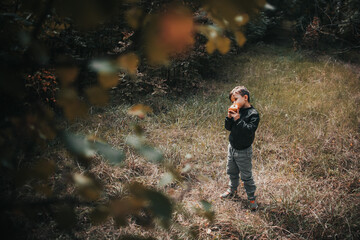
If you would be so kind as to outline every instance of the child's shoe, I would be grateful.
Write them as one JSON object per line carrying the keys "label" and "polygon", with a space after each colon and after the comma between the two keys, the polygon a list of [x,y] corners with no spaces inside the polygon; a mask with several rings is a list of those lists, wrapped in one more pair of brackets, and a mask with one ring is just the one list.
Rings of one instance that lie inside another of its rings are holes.
{"label": "child's shoe", "polygon": [[235,190],[231,190],[230,188],[226,190],[227,191],[220,195],[221,200],[222,199],[229,199],[235,197],[237,195],[237,191]]}
{"label": "child's shoe", "polygon": [[257,204],[255,199],[251,199],[253,200],[249,200],[250,208],[253,212],[254,211],[257,210],[258,206],[258,204]]}

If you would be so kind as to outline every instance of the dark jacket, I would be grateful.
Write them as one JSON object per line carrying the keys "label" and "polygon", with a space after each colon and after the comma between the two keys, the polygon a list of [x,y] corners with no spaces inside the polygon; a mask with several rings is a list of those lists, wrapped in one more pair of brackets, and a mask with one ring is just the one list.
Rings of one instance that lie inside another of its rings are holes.
{"label": "dark jacket", "polygon": [[258,126],[260,119],[259,114],[255,108],[251,106],[252,107],[246,108],[242,108],[239,110],[240,118],[236,121],[232,118],[225,117],[225,128],[230,131],[229,140],[232,147],[238,150],[244,149],[250,147],[254,140],[255,136],[255,132]]}

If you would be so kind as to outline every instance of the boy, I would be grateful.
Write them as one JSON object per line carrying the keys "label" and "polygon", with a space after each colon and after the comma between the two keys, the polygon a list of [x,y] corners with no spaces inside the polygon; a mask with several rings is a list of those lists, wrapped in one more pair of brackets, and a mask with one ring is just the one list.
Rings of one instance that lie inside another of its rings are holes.
{"label": "boy", "polygon": [[250,205],[250,210],[256,210],[258,206],[255,199],[255,192],[256,188],[252,174],[252,164],[251,160],[252,156],[252,144],[254,140],[256,130],[260,121],[259,114],[255,108],[250,103],[250,94],[247,88],[243,86],[237,86],[230,92],[229,97],[232,103],[238,105],[239,110],[235,111],[229,108],[228,115],[225,119],[225,127],[229,132],[230,130],[228,152],[227,173],[230,179],[228,190],[219,196],[223,199],[234,197],[237,193],[237,188],[239,184],[239,172],[244,185]]}

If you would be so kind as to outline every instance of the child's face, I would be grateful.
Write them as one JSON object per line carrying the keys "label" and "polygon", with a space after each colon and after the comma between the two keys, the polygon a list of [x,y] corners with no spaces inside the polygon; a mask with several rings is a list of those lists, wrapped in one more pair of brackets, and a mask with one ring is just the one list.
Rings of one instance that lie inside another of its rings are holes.
{"label": "child's face", "polygon": [[231,100],[234,104],[235,101],[240,107],[241,109],[247,101],[248,97],[247,95],[242,96],[238,93],[236,93],[231,96]]}

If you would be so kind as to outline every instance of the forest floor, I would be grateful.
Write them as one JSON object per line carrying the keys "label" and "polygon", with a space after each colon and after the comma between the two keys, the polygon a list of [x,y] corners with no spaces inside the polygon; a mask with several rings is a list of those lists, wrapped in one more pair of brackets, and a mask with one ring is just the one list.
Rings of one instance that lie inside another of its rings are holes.
{"label": "forest floor", "polygon": [[[128,226],[117,228],[111,218],[101,225],[92,225],[87,207],[79,207],[76,212],[79,220],[71,235],[57,230],[55,222],[51,221],[35,226],[30,236],[63,239],[75,237],[82,239],[118,239],[130,234],[146,239],[252,239],[360,239],[360,173],[359,169],[360,149],[360,65],[345,63],[326,55],[318,55],[302,51],[295,52],[291,49],[269,45],[258,45],[230,57],[219,68],[218,79],[205,82],[203,87],[195,93],[180,97],[145,97],[141,102],[153,108],[153,113],[141,120],[127,114],[130,105],[115,105],[116,97],[110,106],[103,110],[94,110],[89,118],[66,126],[68,131],[101,137],[115,147],[124,149],[127,156],[122,166],[111,166],[101,158],[95,159],[90,171],[104,184],[104,199],[126,194],[125,185],[134,181],[159,189],[168,195],[175,203],[173,222],[168,231],[156,224],[151,227],[143,227],[131,218]],[[253,146],[253,173],[257,188],[258,211],[253,212],[248,208],[245,191],[240,186],[238,199],[222,200],[218,196],[227,189],[226,160],[229,133],[224,128],[224,120],[229,105],[228,92],[238,85],[244,85],[251,91],[251,103],[259,111],[261,119]],[[172,183],[160,187],[159,182],[165,172],[165,168],[147,161],[125,145],[125,139],[134,132],[132,126],[135,122],[142,126],[149,142],[164,153],[165,160],[180,169],[190,166],[185,183]],[[53,158],[71,172],[85,172],[84,168],[73,160],[64,149],[57,149],[47,153],[44,157]],[[213,223],[201,216],[196,209],[201,207],[201,200],[208,201],[216,215]],[[74,190],[71,183],[63,184],[62,190],[70,193]],[[58,169],[56,179],[64,179],[62,167]]]}

